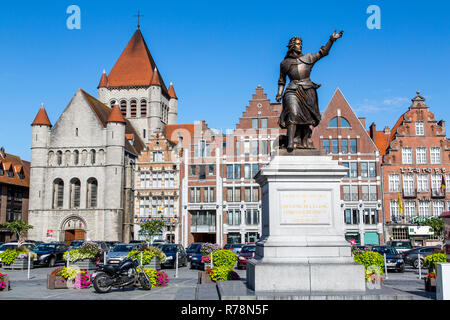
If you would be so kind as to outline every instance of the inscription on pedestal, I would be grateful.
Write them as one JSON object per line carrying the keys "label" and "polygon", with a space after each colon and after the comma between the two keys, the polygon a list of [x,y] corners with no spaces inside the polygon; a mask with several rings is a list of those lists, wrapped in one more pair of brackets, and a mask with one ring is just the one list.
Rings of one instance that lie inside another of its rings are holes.
{"label": "inscription on pedestal", "polygon": [[279,198],[281,217],[280,224],[330,224],[332,204],[331,198],[332,200],[331,190],[279,190]]}

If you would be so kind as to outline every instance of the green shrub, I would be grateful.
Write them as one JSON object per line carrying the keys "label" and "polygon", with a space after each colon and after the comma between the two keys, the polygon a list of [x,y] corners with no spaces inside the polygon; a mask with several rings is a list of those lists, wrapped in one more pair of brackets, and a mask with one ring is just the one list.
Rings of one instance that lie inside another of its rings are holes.
{"label": "green shrub", "polygon": [[435,253],[425,257],[424,262],[425,265],[429,268],[433,270],[435,270],[436,266],[436,263],[443,262],[443,263],[447,262],[447,257],[445,253]]}
{"label": "green shrub", "polygon": [[232,280],[232,272],[235,271],[227,267],[215,267],[210,270],[210,274],[211,280],[216,281],[223,281]]}
{"label": "green shrub", "polygon": [[237,256],[233,251],[229,250],[220,249],[213,252],[213,260],[214,266],[219,267],[226,267],[232,269],[236,263],[237,261]]}
{"label": "green shrub", "polygon": [[0,254],[0,259],[2,260],[2,264],[5,265],[11,265],[19,255],[21,252],[16,249],[9,249],[7,250],[6,250]]}
{"label": "green shrub", "polygon": [[366,281],[367,281],[374,270],[374,268],[380,272],[380,274],[384,274],[384,258],[380,253],[372,251],[368,251],[361,253],[354,256],[354,261],[365,266],[365,277]]}
{"label": "green shrub", "polygon": [[[151,287],[156,287],[157,285],[156,277],[157,273],[157,270],[152,268],[143,268],[144,271],[150,279],[151,285]],[[141,271],[140,268],[137,268],[138,273],[139,272]]]}
{"label": "green shrub", "polygon": [[159,249],[155,247],[151,246],[147,246],[140,248],[141,249],[131,251],[128,255],[129,258],[136,257],[140,260],[140,257],[141,251],[143,255],[142,260],[142,264],[145,265],[149,264],[152,258],[154,257],[158,257],[160,261],[160,263],[164,263],[166,260],[166,255]]}

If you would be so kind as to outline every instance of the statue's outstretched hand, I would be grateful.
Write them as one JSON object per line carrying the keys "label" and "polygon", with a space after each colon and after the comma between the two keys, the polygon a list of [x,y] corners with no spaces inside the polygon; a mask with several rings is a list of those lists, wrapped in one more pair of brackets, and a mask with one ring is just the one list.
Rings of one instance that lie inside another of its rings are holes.
{"label": "statue's outstretched hand", "polygon": [[342,37],[344,31],[342,30],[338,33],[336,33],[336,30],[335,30],[332,35],[331,37],[335,40],[336,40]]}

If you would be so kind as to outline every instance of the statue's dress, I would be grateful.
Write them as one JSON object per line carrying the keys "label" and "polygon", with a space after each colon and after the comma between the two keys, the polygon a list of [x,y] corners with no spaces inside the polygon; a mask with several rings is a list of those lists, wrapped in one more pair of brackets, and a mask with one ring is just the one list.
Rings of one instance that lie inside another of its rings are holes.
{"label": "statue's dress", "polygon": [[321,119],[318,103],[318,99],[316,89],[321,86],[310,80],[310,75],[312,68],[316,62],[328,54],[335,39],[330,38],[326,45],[321,47],[320,51],[314,54],[309,53],[297,55],[293,52],[289,52],[280,65],[280,78],[277,84],[285,86],[287,75],[290,81],[284,92],[283,101],[283,105],[279,120],[279,124],[281,128],[285,128],[289,125],[293,124],[298,125],[310,125],[317,126]]}

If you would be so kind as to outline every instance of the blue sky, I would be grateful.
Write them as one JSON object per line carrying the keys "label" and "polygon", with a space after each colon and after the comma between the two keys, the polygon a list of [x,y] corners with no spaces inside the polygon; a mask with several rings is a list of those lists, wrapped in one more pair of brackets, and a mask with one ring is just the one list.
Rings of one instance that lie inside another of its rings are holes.
{"label": "blue sky", "polygon": [[[134,32],[137,24],[134,14],[139,10],[145,15],[141,19],[141,30],[166,84],[173,82],[179,99],[178,123],[191,123],[196,120],[206,120],[210,127],[222,129],[234,128],[257,85],[261,84],[270,99],[275,100],[280,63],[285,54],[288,40],[295,35],[303,37],[304,52],[315,52],[325,43],[334,29],[344,29],[344,36],[333,46],[330,55],[316,64],[311,77],[314,82],[323,84],[318,91],[321,112],[325,109],[335,90],[339,87],[358,116],[367,118],[367,126],[374,121],[379,131],[386,126],[392,127],[398,118],[410,105],[410,100],[419,89],[438,119],[446,119],[450,96],[450,18],[450,4],[446,1],[392,1],[361,0],[349,1],[193,1],[189,2],[167,1],[57,1],[4,2],[0,11],[0,88],[1,103],[0,142],[8,153],[16,154],[30,161],[31,123],[43,101],[53,125],[79,87],[94,95],[103,69],[109,72]],[[67,7],[74,4],[81,8],[81,30],[70,30],[66,28]],[[374,4],[381,8],[381,30],[371,30],[366,27],[367,7]]]}

